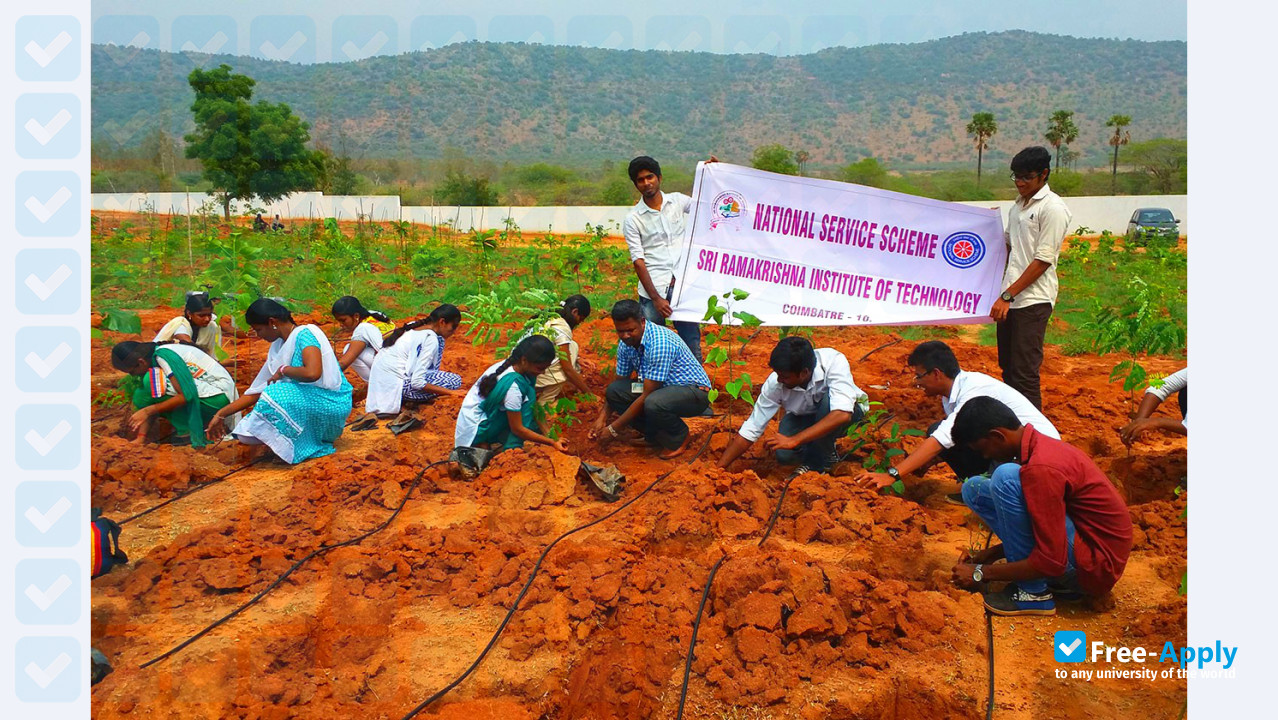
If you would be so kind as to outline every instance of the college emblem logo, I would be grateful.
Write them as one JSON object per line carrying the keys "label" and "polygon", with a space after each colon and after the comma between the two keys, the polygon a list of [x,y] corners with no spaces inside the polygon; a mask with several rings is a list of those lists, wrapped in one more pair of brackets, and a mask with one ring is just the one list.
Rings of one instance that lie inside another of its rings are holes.
{"label": "college emblem logo", "polygon": [[941,246],[942,255],[949,264],[960,269],[968,269],[980,263],[985,254],[985,244],[979,236],[971,232],[961,231],[952,234],[945,239]]}
{"label": "college emblem logo", "polygon": [[741,193],[734,191],[726,191],[715,197],[713,204],[709,228],[713,230],[722,224],[736,225],[742,216],[745,205],[745,199]]}

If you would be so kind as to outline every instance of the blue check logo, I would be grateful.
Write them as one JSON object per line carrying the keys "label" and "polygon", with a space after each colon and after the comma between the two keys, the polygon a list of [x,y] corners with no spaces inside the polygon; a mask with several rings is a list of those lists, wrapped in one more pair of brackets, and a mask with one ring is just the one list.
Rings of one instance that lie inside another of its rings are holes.
{"label": "blue check logo", "polygon": [[1066,663],[1074,663],[1083,662],[1086,656],[1087,639],[1085,633],[1081,631],[1057,631],[1054,636],[1054,657],[1057,662]]}

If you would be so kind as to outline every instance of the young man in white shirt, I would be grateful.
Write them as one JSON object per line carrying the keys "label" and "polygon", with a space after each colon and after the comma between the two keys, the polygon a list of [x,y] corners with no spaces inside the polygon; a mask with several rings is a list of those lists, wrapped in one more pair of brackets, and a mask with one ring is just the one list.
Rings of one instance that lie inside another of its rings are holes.
{"label": "young man in white shirt", "polygon": [[[1059,440],[1059,434],[1049,420],[1020,393],[1008,385],[982,373],[962,371],[951,347],[940,341],[928,341],[916,346],[907,359],[917,385],[929,396],[940,397],[946,417],[929,428],[929,437],[912,452],[885,473],[863,473],[855,479],[859,485],[874,489],[886,487],[902,477],[927,468],[938,458],[948,463],[960,482],[990,470],[990,463],[972,448],[954,443],[952,432],[957,411],[973,397],[992,397],[1010,408],[1022,424],[1032,424],[1038,432],[1048,437]],[[963,504],[960,492],[946,497],[956,504]]]}
{"label": "young man in white shirt", "polygon": [[[647,320],[663,326],[672,312],[670,301],[673,292],[675,265],[681,252],[688,214],[692,204],[690,197],[681,193],[662,193],[661,188],[661,171],[659,163],[649,156],[639,156],[631,161],[628,170],[630,179],[642,196],[623,221],[623,232],[639,282],[637,289],[640,305]],[[702,359],[700,343],[700,323],[677,321],[672,326],[698,361]]]}
{"label": "young man in white shirt", "polygon": [[998,358],[1004,381],[1018,391],[1038,409],[1042,408],[1039,371],[1042,362],[1045,331],[1058,295],[1059,288],[1056,268],[1063,240],[1072,216],[1062,199],[1047,186],[1052,156],[1044,147],[1036,146],[1021,150],[1011,161],[1011,171],[1019,196],[1009,211],[1006,239],[1010,249],[1003,282],[1003,291],[991,308],[991,315],[997,324]]}
{"label": "young man in white shirt", "polygon": [[830,348],[815,349],[806,338],[791,336],[781,340],[771,353],[769,364],[774,371],[763,384],[751,414],[742,425],[737,435],[731,438],[718,463],[718,467],[726,468],[762,436],[767,424],[780,409],[784,411],[777,433],[765,441],[765,447],[776,452],[777,461],[783,464],[801,464],[809,470],[824,472],[835,462],[835,443],[851,424],[861,420],[868,406],[868,398],[854,383],[848,360],[842,353]]}

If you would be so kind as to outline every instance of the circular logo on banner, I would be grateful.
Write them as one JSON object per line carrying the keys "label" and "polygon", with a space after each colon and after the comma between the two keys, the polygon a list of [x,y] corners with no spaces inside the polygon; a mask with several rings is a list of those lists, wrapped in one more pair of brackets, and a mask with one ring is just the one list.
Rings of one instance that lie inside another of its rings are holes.
{"label": "circular logo on banner", "polygon": [[736,225],[742,215],[745,204],[745,200],[742,194],[736,191],[727,191],[717,195],[713,202],[710,229],[714,229],[723,223]]}
{"label": "circular logo on banner", "polygon": [[985,244],[979,236],[971,232],[965,231],[959,231],[948,236],[942,244],[941,248],[944,259],[951,265],[960,269],[967,269],[977,265],[985,256]]}

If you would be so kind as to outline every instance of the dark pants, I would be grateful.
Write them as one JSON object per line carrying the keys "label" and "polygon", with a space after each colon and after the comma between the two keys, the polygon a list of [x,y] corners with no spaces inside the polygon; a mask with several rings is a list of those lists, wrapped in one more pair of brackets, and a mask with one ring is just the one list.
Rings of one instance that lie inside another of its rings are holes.
{"label": "dark pants", "polygon": [[[939,457],[948,464],[960,483],[971,477],[985,474],[991,471],[993,464],[970,447],[957,445],[941,451]],[[928,435],[933,434],[940,425],[939,421],[930,426],[927,431]]]}
{"label": "dark pants", "polygon": [[[690,350],[698,362],[702,362],[701,347],[701,325],[695,322],[673,321],[673,328]],[[666,318],[661,315],[651,300],[640,296],[639,303],[647,319],[655,324],[665,326]]]}
{"label": "dark pants", "polygon": [[1042,410],[1042,402],[1040,386],[1040,367],[1042,362],[1045,331],[1053,309],[1051,303],[1040,303],[1024,308],[1009,310],[1006,320],[997,324],[997,339],[998,359],[1004,382],[1019,392],[1037,408]]}
{"label": "dark pants", "polygon": [[[641,413],[630,424],[643,433],[650,444],[669,449],[679,448],[687,438],[688,428],[682,418],[699,416],[710,406],[706,389],[690,386],[663,386],[647,396]],[[610,409],[619,414],[625,412],[640,394],[631,392],[631,380],[613,381],[606,389],[606,400]]]}
{"label": "dark pants", "polygon": [[[833,465],[836,458],[835,447],[837,439],[843,436],[851,425],[861,421],[865,414],[859,405],[854,409],[851,420],[837,427],[824,436],[804,444],[792,450],[776,450],[777,462],[786,465],[801,464],[816,472],[823,472]],[[778,433],[785,436],[793,436],[813,426],[827,416],[831,410],[828,390],[822,401],[815,409],[815,413],[806,415],[785,414],[779,424]]]}

